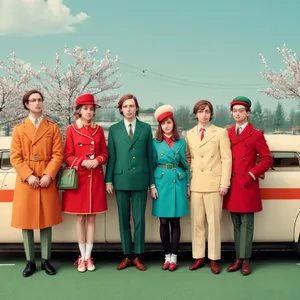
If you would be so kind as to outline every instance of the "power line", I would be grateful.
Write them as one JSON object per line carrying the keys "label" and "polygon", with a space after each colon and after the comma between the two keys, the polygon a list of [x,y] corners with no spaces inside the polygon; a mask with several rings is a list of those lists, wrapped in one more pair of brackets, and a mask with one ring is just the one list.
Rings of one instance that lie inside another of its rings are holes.
{"label": "power line", "polygon": [[196,86],[204,88],[217,88],[222,89],[243,88],[258,88],[258,86],[253,84],[249,85],[243,84],[218,84],[201,82],[197,81],[193,81],[188,79],[181,78],[173,76],[166,75],[158,72],[152,71],[146,68],[143,68],[126,63],[120,62],[119,61],[120,64],[130,68],[132,69],[122,69],[126,72],[142,76],[146,76],[155,79],[165,80],[166,81],[183,85]]}

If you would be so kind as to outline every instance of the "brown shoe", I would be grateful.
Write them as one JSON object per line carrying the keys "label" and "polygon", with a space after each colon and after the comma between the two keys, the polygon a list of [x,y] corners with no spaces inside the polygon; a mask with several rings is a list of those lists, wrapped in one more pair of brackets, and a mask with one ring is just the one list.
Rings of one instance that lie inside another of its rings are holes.
{"label": "brown shoe", "polygon": [[219,274],[221,270],[216,261],[212,260],[211,259],[210,264],[211,272],[214,274]]}
{"label": "brown shoe", "polygon": [[243,261],[244,260],[239,259],[236,259],[233,264],[228,267],[227,270],[229,272],[234,272],[240,269],[242,265]]}
{"label": "brown shoe", "polygon": [[199,268],[204,266],[205,260],[204,258],[199,258],[201,259],[195,259],[193,263],[189,268],[189,270],[195,270],[199,269]]}
{"label": "brown shoe", "polygon": [[130,266],[131,264],[131,262],[129,258],[125,258],[121,261],[122,262],[118,264],[117,269],[118,270],[122,270]]}
{"label": "brown shoe", "polygon": [[249,263],[249,260],[244,260],[242,265],[242,269],[241,271],[242,275],[246,276],[251,274],[252,271]]}
{"label": "brown shoe", "polygon": [[142,262],[139,257],[136,257],[132,262],[133,265],[137,267],[135,268],[141,271],[145,271],[146,269],[146,267]]}

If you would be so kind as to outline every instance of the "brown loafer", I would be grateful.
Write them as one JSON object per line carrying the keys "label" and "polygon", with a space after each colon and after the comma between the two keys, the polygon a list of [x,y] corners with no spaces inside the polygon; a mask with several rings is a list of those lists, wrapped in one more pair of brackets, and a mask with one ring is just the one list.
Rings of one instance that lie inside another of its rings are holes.
{"label": "brown loafer", "polygon": [[242,264],[242,267],[241,271],[242,275],[246,276],[251,274],[252,272],[250,265],[249,260],[244,260]]}
{"label": "brown loafer", "polygon": [[211,272],[214,274],[219,274],[221,270],[216,261],[212,260],[211,259],[210,264]]}
{"label": "brown loafer", "polygon": [[132,263],[136,268],[137,269],[141,271],[145,271],[146,270],[146,266],[144,265],[140,259],[141,258],[136,257],[132,262]]}
{"label": "brown loafer", "polygon": [[243,261],[244,260],[239,259],[236,259],[233,264],[228,267],[227,270],[229,272],[234,272],[240,269],[242,265]]}
{"label": "brown loafer", "polygon": [[199,258],[201,259],[195,259],[193,263],[189,268],[189,270],[196,270],[204,266],[205,263],[205,259],[203,258]]}
{"label": "brown loafer", "polygon": [[131,264],[131,262],[129,258],[125,258],[121,261],[122,262],[118,264],[117,269],[118,270],[122,270],[130,266]]}

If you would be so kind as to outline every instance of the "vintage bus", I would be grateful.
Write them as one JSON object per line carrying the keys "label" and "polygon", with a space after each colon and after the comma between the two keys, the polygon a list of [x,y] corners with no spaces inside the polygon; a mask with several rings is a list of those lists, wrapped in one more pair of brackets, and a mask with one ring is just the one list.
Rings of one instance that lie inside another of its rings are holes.
{"label": "vintage bus", "polygon": [[[292,245],[300,255],[300,136],[294,135],[266,135],[267,142],[273,154],[274,164],[260,181],[261,193],[263,201],[263,211],[255,215],[255,226],[254,241],[257,243],[282,243]],[[10,147],[11,137],[0,137],[0,246],[11,244],[21,244],[22,240],[21,231],[10,227],[13,195],[16,176],[15,171],[10,164]],[[117,208],[114,196],[108,196],[108,211],[97,216],[96,243],[109,247],[120,243]],[[63,216],[63,223],[53,228],[53,243],[60,244],[76,243],[75,221],[74,216],[65,214]],[[160,243],[159,232],[159,223],[157,219],[151,215],[151,200],[150,196],[147,208],[146,243],[153,245]],[[229,243],[233,241],[233,234],[232,223],[228,212],[224,210],[222,218],[222,241]],[[190,219],[189,216],[182,218],[182,230],[181,239],[182,243],[190,243],[191,239],[190,230]],[[37,233],[36,239],[38,242],[39,238]]]}

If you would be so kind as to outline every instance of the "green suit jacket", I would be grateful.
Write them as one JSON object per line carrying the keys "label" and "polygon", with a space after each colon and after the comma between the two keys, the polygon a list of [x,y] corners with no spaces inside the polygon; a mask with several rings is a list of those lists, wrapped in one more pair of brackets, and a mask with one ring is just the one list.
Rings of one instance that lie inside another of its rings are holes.
{"label": "green suit jacket", "polygon": [[109,156],[107,164],[105,180],[108,183],[112,183],[115,190],[127,190],[131,191],[146,190],[150,185],[155,183],[154,182],[152,160],[153,159],[152,138],[152,133],[150,125],[140,121],[137,119],[134,135],[131,141],[129,137],[123,120],[118,123],[111,126],[109,130],[108,144]]}

